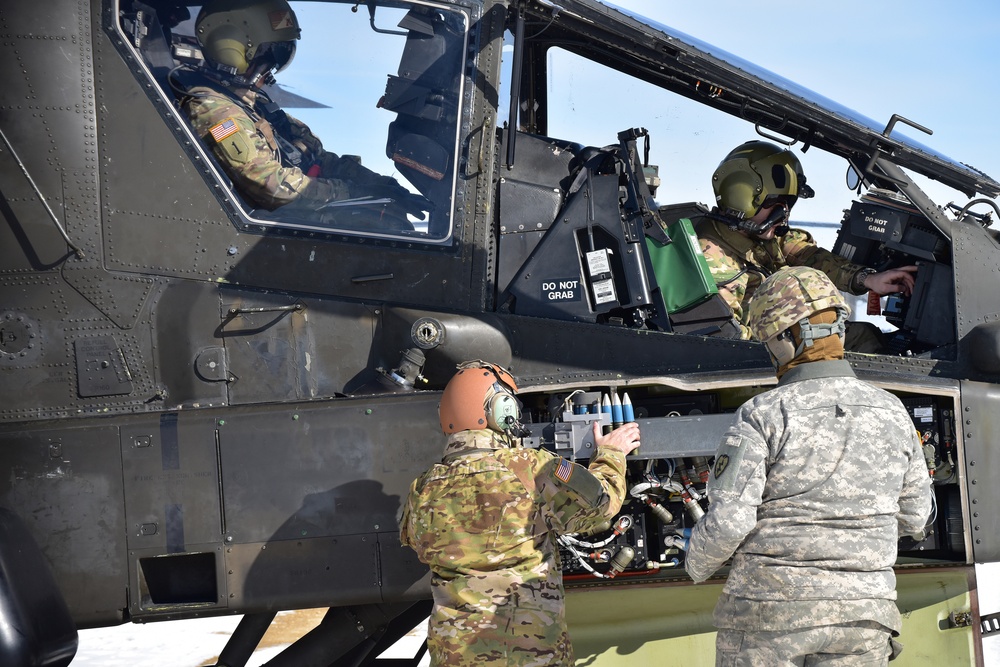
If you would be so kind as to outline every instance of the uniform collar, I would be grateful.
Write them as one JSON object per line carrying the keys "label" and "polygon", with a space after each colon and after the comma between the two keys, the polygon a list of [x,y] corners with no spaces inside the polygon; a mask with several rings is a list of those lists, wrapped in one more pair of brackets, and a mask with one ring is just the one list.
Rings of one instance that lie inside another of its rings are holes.
{"label": "uniform collar", "polygon": [[848,360],[843,359],[810,362],[796,366],[787,371],[778,383],[778,387],[800,381],[834,377],[848,377],[857,378]]}
{"label": "uniform collar", "polygon": [[712,218],[708,218],[716,236],[727,245],[738,255],[745,259],[750,260],[754,258],[755,253],[763,251],[777,240],[764,241],[749,236],[731,228],[726,222]]}
{"label": "uniform collar", "polygon": [[235,98],[252,107],[256,102],[258,98],[258,91],[253,88],[238,82],[233,78],[222,74],[209,68],[202,68],[197,72],[215,87],[222,90],[228,95]]}
{"label": "uniform collar", "polygon": [[481,430],[465,430],[450,435],[444,449],[444,457],[468,450],[492,450],[512,448],[513,446],[510,440],[488,429]]}

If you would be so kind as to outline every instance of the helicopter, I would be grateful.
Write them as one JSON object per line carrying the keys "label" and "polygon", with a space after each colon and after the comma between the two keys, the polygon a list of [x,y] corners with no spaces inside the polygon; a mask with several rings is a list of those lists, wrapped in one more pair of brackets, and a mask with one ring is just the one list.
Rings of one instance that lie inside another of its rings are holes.
{"label": "helicopter", "polygon": [[[589,146],[559,132],[574,109],[558,92],[559,79],[586,62],[733,121],[773,141],[836,157],[848,173],[849,197],[833,250],[867,266],[919,266],[912,296],[893,295],[874,306],[892,333],[885,354],[846,354],[859,377],[899,395],[922,436],[938,507],[934,527],[923,540],[901,539],[896,574],[905,638],[927,643],[901,657],[904,664],[982,664],[982,621],[976,605],[974,564],[998,561],[1000,534],[991,507],[1000,362],[1000,297],[990,278],[1000,267],[993,213],[1000,182],[909,137],[922,126],[898,115],[881,124],[686,34],[594,0],[385,0],[291,3],[302,25],[341,30],[330,39],[303,39],[297,61],[311,63],[315,88],[270,91],[343,154],[356,153],[430,203],[420,215],[399,215],[385,197],[351,197],[317,206],[267,209],[248,199],[181,111],[177,88],[204,60],[194,25],[199,3],[128,0],[57,1],[6,6],[2,51],[8,103],[0,109],[0,379],[0,571],[0,621],[20,632],[0,637],[0,663],[70,665],[82,628],[242,613],[218,664],[243,666],[278,610],[329,607],[323,622],[268,664],[372,664],[380,652],[424,619],[431,603],[428,571],[399,542],[396,513],[411,481],[441,455],[436,404],[457,363],[478,357],[514,370],[531,433],[525,442],[585,462],[604,396],[628,400],[643,431],[643,447],[629,459],[630,487],[642,486],[608,532],[564,546],[568,618],[577,655],[596,663],[659,658],[685,646],[686,663],[712,658],[711,610],[725,577],[694,587],[683,571],[683,554],[664,540],[704,510],[705,473],[737,406],[776,382],[764,346],[734,337],[732,316],[702,269],[688,225],[706,210],[688,199],[666,199],[650,152],[670,138],[608,117],[604,142]],[[964,194],[960,205],[943,206],[922,190],[914,174]]]}

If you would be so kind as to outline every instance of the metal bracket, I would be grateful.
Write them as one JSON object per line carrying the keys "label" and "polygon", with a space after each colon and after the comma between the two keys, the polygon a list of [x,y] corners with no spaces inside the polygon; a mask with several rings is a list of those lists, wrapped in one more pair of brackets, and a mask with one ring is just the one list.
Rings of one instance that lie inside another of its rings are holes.
{"label": "metal bracket", "polygon": [[950,628],[957,628],[968,627],[972,625],[972,615],[971,611],[958,611],[949,613],[948,623]]}
{"label": "metal bracket", "polygon": [[[907,185],[905,181],[901,181],[886,174],[878,175],[873,171],[876,161],[881,154],[887,158],[891,156],[891,152],[883,149],[879,138],[874,138],[871,143],[873,151],[867,164],[864,169],[865,174],[876,180],[888,180],[898,185]],[[897,114],[893,114],[888,123],[881,136],[891,141],[890,136],[897,122],[902,122],[929,135],[933,135],[933,131],[908,119]]]}
{"label": "metal bracket", "polygon": [[980,626],[982,635],[985,636],[1000,632],[1000,613],[995,613],[980,617]]}

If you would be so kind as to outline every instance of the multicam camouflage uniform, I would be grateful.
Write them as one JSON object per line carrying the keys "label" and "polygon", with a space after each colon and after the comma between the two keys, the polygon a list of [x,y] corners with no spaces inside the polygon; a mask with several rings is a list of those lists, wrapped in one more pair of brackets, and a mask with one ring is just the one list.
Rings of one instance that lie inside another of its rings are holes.
{"label": "multicam camouflage uniform", "polygon": [[555,537],[557,533],[585,532],[618,513],[625,493],[625,454],[608,448],[599,448],[587,469],[545,451],[510,447],[503,438],[488,430],[470,430],[449,435],[442,464],[436,464],[413,483],[400,520],[401,542],[415,549],[421,561],[431,565],[434,606],[429,622],[428,645],[433,665],[572,665],[573,654],[565,623],[562,580]]}
{"label": "multicam camouflage uniform", "polygon": [[764,278],[783,266],[810,266],[826,273],[840,290],[862,295],[864,291],[853,284],[854,278],[863,267],[818,246],[807,231],[792,228],[785,236],[766,241],[754,239],[732,230],[722,221],[704,217],[697,222],[696,230],[704,256],[721,295],[733,311],[734,316],[741,324],[741,336],[745,339],[752,338],[745,324],[746,317],[745,306]]}
{"label": "multicam camouflage uniform", "polygon": [[[361,165],[358,158],[351,156],[341,157],[324,150],[321,142],[302,122],[275,109],[283,127],[278,127],[267,120],[260,106],[270,102],[257,91],[245,88],[228,88],[206,76],[198,76],[180,101],[196,134],[203,138],[242,196],[254,206],[270,210],[295,202],[302,207],[314,208],[324,203],[372,193],[373,188],[380,186],[405,191],[394,179],[374,173]],[[279,148],[279,138],[284,139],[301,153],[301,162],[297,165],[289,163],[290,150]]]}
{"label": "multicam camouflage uniform", "polygon": [[741,648],[742,633],[772,633],[770,641],[802,641],[799,631],[824,625],[833,634],[845,624],[858,624],[856,638],[882,625],[882,641],[873,647],[884,656],[888,653],[888,631],[898,632],[900,625],[893,570],[898,535],[917,533],[925,526],[931,507],[931,486],[919,439],[906,410],[896,397],[857,379],[847,361],[831,360],[807,363],[787,371],[776,388],[744,403],[718,450],[708,489],[710,504],[707,514],[692,530],[685,569],[697,583],[706,579],[734,554],[732,568],[713,618],[719,630],[717,664],[727,666]]}

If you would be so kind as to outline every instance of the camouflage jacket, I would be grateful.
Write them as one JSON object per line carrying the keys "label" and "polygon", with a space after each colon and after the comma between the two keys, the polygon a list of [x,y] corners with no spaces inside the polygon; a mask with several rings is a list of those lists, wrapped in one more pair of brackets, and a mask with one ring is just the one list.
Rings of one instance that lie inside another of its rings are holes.
{"label": "camouflage jacket", "polygon": [[585,531],[617,514],[625,493],[625,454],[600,447],[587,469],[543,450],[513,448],[489,430],[462,431],[449,437],[443,462],[435,465],[413,482],[400,519],[401,543],[413,547],[421,561],[431,566],[434,604],[429,623],[428,645],[433,665],[572,665],[573,655],[565,623],[562,582],[556,534]]}
{"label": "camouflage jacket", "polygon": [[181,99],[182,110],[186,113],[195,133],[203,139],[242,196],[253,206],[270,210],[295,202],[300,206],[314,209],[325,202],[345,199],[367,193],[373,185],[398,186],[395,180],[375,173],[362,166],[359,158],[352,156],[341,157],[324,150],[321,142],[304,123],[275,108],[270,115],[282,120],[279,127],[266,120],[261,105],[269,102],[257,92],[247,89],[230,89],[215,81],[203,76],[197,77]]}
{"label": "camouflage jacket", "polygon": [[706,261],[720,294],[731,308],[735,317],[741,324],[741,335],[745,340],[752,337],[745,323],[747,303],[764,278],[783,266],[808,266],[825,272],[840,290],[851,292],[853,278],[863,267],[818,246],[807,231],[792,228],[785,236],[766,241],[759,241],[732,230],[724,222],[706,217],[697,221],[695,229]]}
{"label": "camouflage jacket", "polygon": [[[708,486],[709,510],[692,531],[685,567],[696,583],[705,580],[732,556],[732,567],[724,589],[731,609],[741,609],[738,600],[757,602],[721,622],[726,628],[769,622],[783,628],[817,624],[815,619],[873,620],[898,630],[898,612],[890,601],[895,599],[894,563],[899,535],[918,532],[925,526],[931,507],[931,484],[919,439],[908,412],[897,397],[857,379],[846,360],[811,362],[789,370],[775,389],[756,396],[742,406],[719,448]],[[797,615],[781,611],[796,609],[790,601],[808,601],[818,612]],[[762,619],[760,609],[769,609],[775,616]]]}

